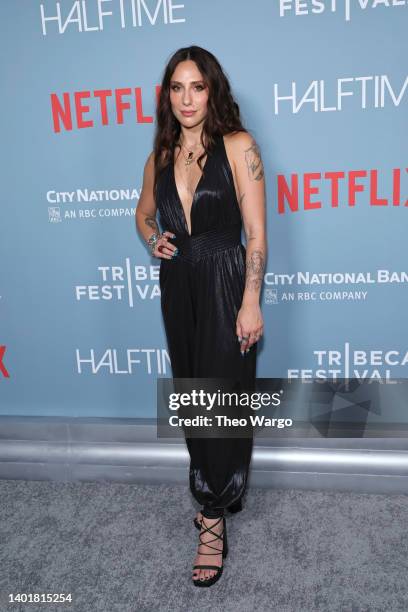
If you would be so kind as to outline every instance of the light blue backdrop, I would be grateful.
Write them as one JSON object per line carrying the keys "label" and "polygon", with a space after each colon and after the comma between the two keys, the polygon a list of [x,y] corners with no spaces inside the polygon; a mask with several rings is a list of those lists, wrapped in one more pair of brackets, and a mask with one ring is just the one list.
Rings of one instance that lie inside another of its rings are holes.
{"label": "light blue backdrop", "polygon": [[[0,313],[1,327],[0,414],[22,415],[142,417],[155,415],[156,378],[171,375],[161,315],[157,259],[151,259],[135,228],[134,213],[141,187],[144,163],[152,147],[154,123],[140,121],[141,116],[154,116],[155,97],[165,64],[176,49],[195,43],[215,53],[228,75],[246,125],[261,147],[266,172],[269,253],[262,299],[266,333],[259,349],[258,377],[311,375],[337,368],[343,378],[356,375],[406,377],[407,327],[407,153],[407,6],[369,2],[364,10],[358,2],[338,2],[336,12],[330,10],[331,2],[322,2],[323,12],[313,12],[311,0],[296,15],[295,2],[272,0],[215,0],[175,2],[134,1],[135,21],[132,25],[132,3],[126,0],[121,23],[120,0],[102,3],[102,11],[113,14],[98,17],[96,0],[60,2],[60,21],[41,19],[58,15],[57,2],[2,1],[1,42],[3,177],[2,183]],[[283,214],[278,210],[280,180],[290,183],[293,174],[299,182],[299,210],[293,212],[285,201]],[[356,284],[350,281],[300,284],[297,274],[362,273]],[[64,105],[64,93],[71,104],[72,129],[60,122],[60,131],[55,131],[52,100]],[[321,201],[321,209],[305,210],[303,181],[307,173],[319,173],[321,178],[312,180],[312,201]],[[365,171],[367,176],[355,179],[365,190],[357,193],[355,206],[349,206],[348,178],[353,171]],[[324,173],[342,171],[338,207],[332,207],[330,185]],[[120,122],[115,91],[131,88],[123,100],[130,103]],[[400,206],[392,205],[394,169],[400,169]],[[104,125],[97,90],[111,90],[106,105],[108,122]],[[378,282],[378,269],[398,273],[394,282]],[[375,194],[369,190],[377,180],[377,198],[387,198],[388,205],[371,205]],[[317,105],[301,101],[306,94],[314,82]],[[282,284],[275,275],[295,275],[292,285]],[[77,127],[79,106],[89,126]],[[81,14],[71,13],[71,24],[65,21],[78,3]],[[339,101],[338,90],[351,92]],[[296,106],[283,97],[294,94]],[[315,291],[315,301],[303,294]],[[90,202],[79,199],[87,191]],[[172,5],[174,21],[168,22]]]}

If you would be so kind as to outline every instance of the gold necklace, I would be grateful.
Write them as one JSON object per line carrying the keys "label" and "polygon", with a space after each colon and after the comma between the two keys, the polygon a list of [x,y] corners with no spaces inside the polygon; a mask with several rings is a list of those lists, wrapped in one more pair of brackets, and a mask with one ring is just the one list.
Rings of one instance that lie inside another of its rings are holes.
{"label": "gold necklace", "polygon": [[185,160],[185,166],[188,166],[196,160],[198,156],[194,159],[194,149],[198,147],[198,146],[202,146],[200,142],[195,145],[192,150],[187,149],[183,144],[184,143],[179,143],[180,147],[185,150],[188,154],[187,158],[182,151],[183,156]]}
{"label": "gold necklace", "polygon": [[[195,157],[193,157],[193,151],[189,151],[181,143],[178,143],[180,147],[181,151],[182,154],[185,160],[185,165],[187,173],[185,176],[188,177],[189,173],[190,174],[188,166],[190,166],[191,163],[197,159],[200,154],[200,151],[199,154]],[[194,197],[195,192],[197,187],[196,186],[194,191],[193,191],[190,185],[183,180],[184,176],[183,175],[183,179],[181,179],[182,174],[180,174],[180,181],[181,183],[189,194]],[[186,158],[181,148],[185,148],[188,153],[188,158]],[[198,146],[200,145],[196,145],[196,147]]]}

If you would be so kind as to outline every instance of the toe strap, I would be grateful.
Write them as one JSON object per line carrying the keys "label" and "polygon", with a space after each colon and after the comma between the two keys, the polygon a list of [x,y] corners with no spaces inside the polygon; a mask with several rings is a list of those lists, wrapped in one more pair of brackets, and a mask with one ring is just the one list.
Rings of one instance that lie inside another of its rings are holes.
{"label": "toe strap", "polygon": [[209,569],[220,570],[221,568],[220,566],[208,565],[194,565],[193,569]]}

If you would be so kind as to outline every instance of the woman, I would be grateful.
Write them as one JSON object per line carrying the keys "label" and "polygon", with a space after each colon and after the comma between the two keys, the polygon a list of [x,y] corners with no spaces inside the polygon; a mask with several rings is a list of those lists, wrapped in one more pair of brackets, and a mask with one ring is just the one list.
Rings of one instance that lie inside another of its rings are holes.
{"label": "woman", "polygon": [[[136,212],[137,227],[154,256],[161,259],[160,270],[161,305],[172,369],[173,377],[232,378],[243,381],[246,389],[255,383],[257,343],[263,332],[263,322],[259,301],[266,254],[265,195],[263,166],[258,146],[241,124],[238,106],[232,96],[228,80],[214,54],[196,46],[180,49],[172,56],[164,72],[157,109],[157,127],[153,151],[145,164],[143,186]],[[186,438],[190,459],[190,488],[195,498],[203,507],[194,520],[200,532],[198,549],[193,569],[193,581],[196,586],[210,586],[220,578],[227,551],[225,510],[239,511],[247,480],[252,448],[252,437],[242,438]],[[241,243],[242,221],[246,234],[247,248]],[[166,229],[161,233],[155,216],[159,210],[160,225]]]}

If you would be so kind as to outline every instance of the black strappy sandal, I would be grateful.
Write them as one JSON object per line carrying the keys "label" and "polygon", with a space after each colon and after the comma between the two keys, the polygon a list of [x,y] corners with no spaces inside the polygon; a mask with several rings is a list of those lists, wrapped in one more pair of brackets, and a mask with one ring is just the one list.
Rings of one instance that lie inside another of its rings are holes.
{"label": "black strappy sandal", "polygon": [[[227,557],[228,551],[226,524],[225,516],[223,516],[210,528],[205,523],[205,517],[203,517],[202,524],[204,531],[201,531],[199,538],[200,538],[200,542],[199,547],[203,545],[218,551],[211,553],[198,553],[204,555],[220,555],[221,553],[223,559]],[[194,585],[200,587],[209,587],[219,580],[223,572],[223,565],[219,566],[211,565],[194,565],[192,569],[207,569],[216,570],[215,574],[206,580],[197,579],[193,579]],[[217,534],[211,530],[222,520],[223,522],[223,530],[221,534]],[[210,543],[215,541],[220,538],[223,542],[223,546],[221,551],[215,547],[210,545]],[[201,538],[202,535],[208,532],[216,537],[204,543]]]}
{"label": "black strappy sandal", "polygon": [[[234,503],[227,507],[228,511],[233,514],[241,511],[242,509],[242,500],[240,497],[237,502]],[[193,520],[193,522],[195,526],[198,530],[201,530],[201,522],[197,520],[196,516]]]}

